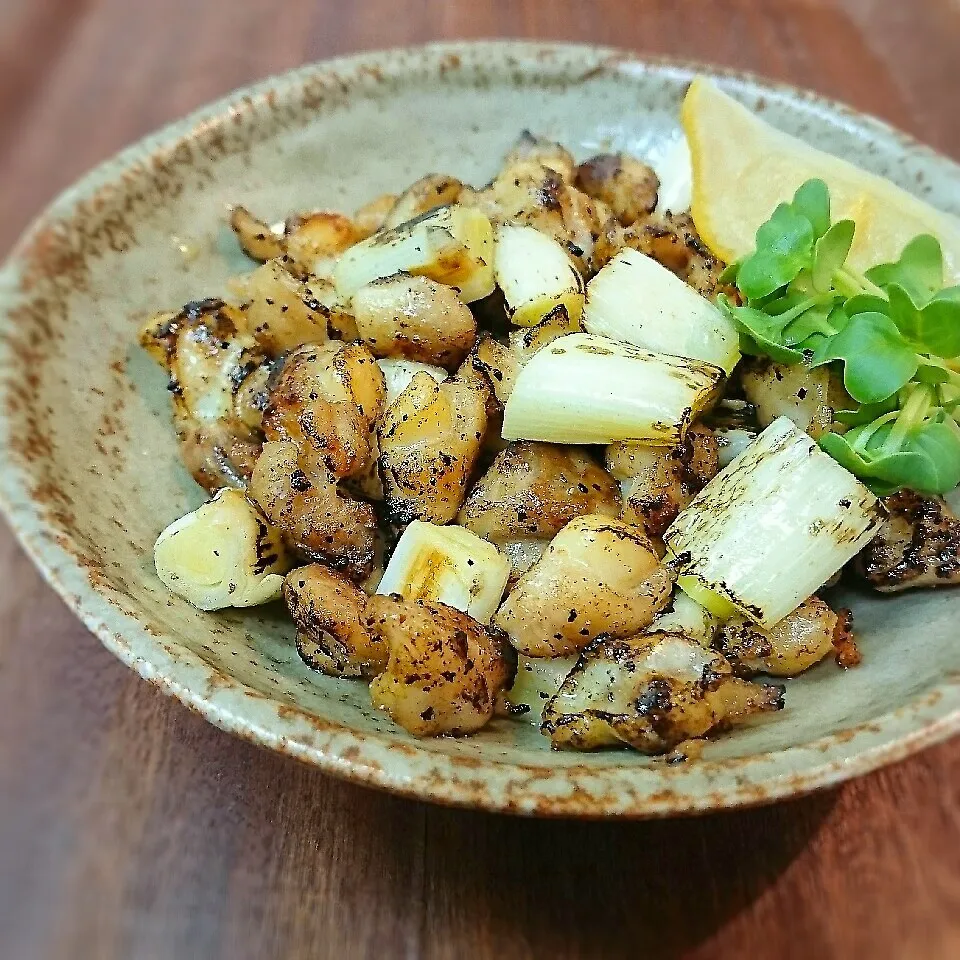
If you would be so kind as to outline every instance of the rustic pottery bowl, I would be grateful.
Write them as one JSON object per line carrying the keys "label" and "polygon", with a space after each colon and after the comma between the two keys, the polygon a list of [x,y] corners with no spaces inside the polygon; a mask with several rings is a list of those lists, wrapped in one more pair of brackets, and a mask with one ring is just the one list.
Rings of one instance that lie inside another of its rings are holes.
{"label": "rustic pottery bowl", "polygon": [[[750,804],[810,791],[898,760],[960,728],[960,652],[956,624],[960,598],[943,591],[886,599],[852,596],[865,663],[846,674],[828,662],[790,683],[785,712],[708,744],[700,759],[673,766],[630,753],[558,754],[529,725],[500,719],[474,738],[416,741],[371,708],[364,685],[314,675],[298,660],[291,625],[279,608],[206,615],[166,592],[153,571],[151,547],[160,529],[203,500],[178,458],[164,378],[133,341],[139,319],[151,311],[213,293],[245,263],[224,224],[226,205],[240,201],[272,218],[309,205],[351,209],[379,192],[398,189],[424,172],[443,171],[477,183],[489,178],[516,133],[526,126],[586,153],[612,147],[647,156],[678,135],[677,106],[696,67],[577,46],[483,43],[369,54],[305,68],[230,96],[124,151],[62,195],[32,227],[0,274],[0,492],[9,521],[48,580],[109,649],[142,675],[223,729],[341,776],[411,796],[496,810],[549,815],[642,817]],[[945,209],[958,209],[960,167],[874,120],[805,93],[739,75],[719,74],[720,85],[786,130],[888,177]]]}

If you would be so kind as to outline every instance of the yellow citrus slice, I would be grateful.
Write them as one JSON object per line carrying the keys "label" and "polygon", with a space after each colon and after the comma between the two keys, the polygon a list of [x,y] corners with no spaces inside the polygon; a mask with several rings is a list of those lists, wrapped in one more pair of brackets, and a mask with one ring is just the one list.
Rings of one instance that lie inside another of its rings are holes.
{"label": "yellow citrus slice", "polygon": [[810,178],[824,179],[830,189],[833,220],[853,218],[857,228],[849,263],[860,272],[879,263],[896,260],[907,243],[918,234],[928,233],[938,237],[944,252],[946,283],[960,282],[960,219],[938,210],[881,177],[868,172],[774,128],[702,77],[692,82],[681,108],[681,120],[690,146],[693,177],[691,214],[702,238],[713,254],[730,263],[753,252],[757,228],[767,220],[779,202],[791,199],[797,187]]}

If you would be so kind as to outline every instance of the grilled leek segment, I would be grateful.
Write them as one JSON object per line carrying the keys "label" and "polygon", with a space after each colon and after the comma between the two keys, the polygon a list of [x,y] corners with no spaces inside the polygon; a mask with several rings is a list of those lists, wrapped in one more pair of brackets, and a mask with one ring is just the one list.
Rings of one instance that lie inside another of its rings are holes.
{"label": "grilled leek segment", "polygon": [[423,276],[457,288],[463,302],[469,303],[489,295],[494,290],[493,257],[493,229],[487,217],[477,209],[455,205],[434,209],[413,220],[390,229],[384,229],[347,250],[339,259],[333,272],[333,278],[339,295],[348,301],[367,283],[403,272]]}
{"label": "grilled leek segment", "polygon": [[757,713],[783,708],[783,687],[760,685],[735,677],[730,664],[722,656],[679,633],[655,632],[618,640],[602,638],[588,648],[543,712],[543,730],[556,748],[584,750],[627,744],[644,753],[661,754],[687,739],[705,736],[722,725],[730,725]]}
{"label": "grilled leek segment", "polygon": [[398,542],[376,592],[385,595],[398,594],[406,599],[440,602],[468,614],[479,623],[488,623],[499,605],[510,574],[510,564],[494,545],[460,526],[442,526],[420,521],[414,521],[409,524]]}
{"label": "grilled leek segment", "polygon": [[285,574],[290,564],[280,533],[272,527],[241,491],[224,487],[211,500],[170,524],[159,536],[154,547],[154,560],[158,576],[168,588],[201,610],[210,611],[231,607],[248,607],[279,599]]}
{"label": "grilled leek segment", "polygon": [[647,627],[669,600],[674,578],[672,571],[662,565],[652,545],[637,527],[600,515],[586,515],[573,520],[555,537],[540,560],[519,580],[496,615],[493,622],[506,631],[517,651],[533,657],[557,657],[576,653],[601,634],[616,637],[629,636]]}
{"label": "grilled leek segment", "polygon": [[694,419],[713,403],[724,375],[720,368],[700,361],[655,354],[630,345],[588,334],[573,334],[558,338],[535,354],[521,371],[505,407],[502,435],[505,439],[523,439],[572,444],[607,444],[622,440],[644,441],[652,444],[671,445],[681,442]]}
{"label": "grilled leek segment", "polygon": [[510,224],[497,227],[494,267],[496,281],[503,292],[512,321],[516,326],[533,327],[560,304],[564,307],[571,322],[576,325],[580,319],[584,303],[584,288],[581,276],[563,247],[558,241],[531,226]]}
{"label": "grilled leek segment", "polygon": [[584,311],[584,328],[590,333],[624,341],[651,351],[700,360],[721,368],[729,375],[740,358],[739,334],[734,323],[715,306],[654,259],[628,247],[615,256],[589,283]]}
{"label": "grilled leek segment", "polygon": [[728,467],[709,483],[671,525],[664,539],[682,588],[706,606],[729,615],[737,611],[769,630],[818,589],[879,532],[881,518],[876,499],[865,486],[824,452],[786,417],[776,420]]}

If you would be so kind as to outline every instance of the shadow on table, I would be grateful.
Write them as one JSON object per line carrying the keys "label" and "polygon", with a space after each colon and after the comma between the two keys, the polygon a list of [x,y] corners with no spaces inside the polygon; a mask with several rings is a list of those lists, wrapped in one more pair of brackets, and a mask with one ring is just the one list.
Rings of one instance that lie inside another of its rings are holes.
{"label": "shadow on table", "polygon": [[426,815],[428,902],[436,907],[427,918],[431,939],[465,943],[468,928],[493,944],[511,944],[504,954],[542,957],[674,957],[694,948],[758,898],[809,843],[837,800],[836,792],[757,809],[665,821],[600,823],[524,820],[453,810],[430,810]]}

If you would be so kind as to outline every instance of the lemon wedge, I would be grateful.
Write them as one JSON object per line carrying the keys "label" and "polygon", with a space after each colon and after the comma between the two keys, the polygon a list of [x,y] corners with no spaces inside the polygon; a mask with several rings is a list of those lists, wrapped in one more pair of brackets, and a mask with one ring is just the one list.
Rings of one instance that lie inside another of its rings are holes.
{"label": "lemon wedge", "polygon": [[772,127],[705,78],[695,78],[681,107],[681,120],[690,146],[693,176],[691,213],[701,237],[713,254],[730,263],[753,252],[756,231],[781,201],[790,201],[797,187],[810,178],[824,179],[830,189],[833,221],[849,217],[856,222],[856,235],[848,263],[859,271],[898,259],[905,245],[918,234],[929,233],[938,238],[943,250],[947,284],[960,282],[960,220],[923,202],[882,177],[870,173]]}

